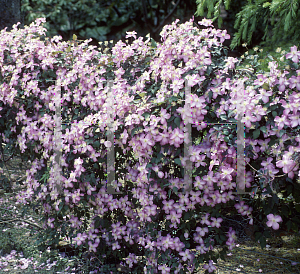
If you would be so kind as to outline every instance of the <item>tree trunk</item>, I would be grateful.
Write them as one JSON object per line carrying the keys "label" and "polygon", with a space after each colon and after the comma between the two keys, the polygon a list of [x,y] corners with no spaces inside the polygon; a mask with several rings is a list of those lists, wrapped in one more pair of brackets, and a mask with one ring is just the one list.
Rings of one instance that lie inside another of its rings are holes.
{"label": "tree trunk", "polygon": [[17,23],[21,21],[21,25],[19,25],[19,29],[24,27],[22,18],[21,17],[21,0],[0,0],[0,30],[5,29],[3,28],[7,27],[6,31],[8,31],[12,30],[12,26]]}

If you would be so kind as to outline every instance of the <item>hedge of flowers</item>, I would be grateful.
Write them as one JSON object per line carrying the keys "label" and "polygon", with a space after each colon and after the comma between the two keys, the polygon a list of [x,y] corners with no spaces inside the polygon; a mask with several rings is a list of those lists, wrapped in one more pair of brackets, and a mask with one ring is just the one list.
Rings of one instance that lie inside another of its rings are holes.
{"label": "hedge of flowers", "polygon": [[[204,268],[209,272],[215,271],[214,262],[235,246],[236,235],[232,227],[227,231],[222,225],[224,209],[233,204],[238,213],[249,218],[249,223],[255,226],[257,240],[264,246],[269,227],[277,229],[281,221],[286,221],[292,229],[299,229],[299,207],[287,206],[278,198],[293,195],[296,202],[300,202],[296,194],[300,189],[298,180],[299,124],[300,71],[298,67],[300,53],[294,46],[286,56],[286,62],[290,62],[290,71],[281,71],[275,62],[269,62],[270,72],[256,75],[235,68],[240,62],[237,58],[226,57],[226,49],[221,45],[230,36],[224,31],[214,29],[210,20],[205,19],[195,24],[193,20],[179,25],[177,21],[165,27],[161,33],[161,44],[148,37],[146,41],[132,32],[126,36],[134,41],[130,44],[120,41],[112,48],[112,57],[100,52],[94,47],[88,45],[89,40],[80,43],[76,40],[61,43],[61,37],[44,38],[45,30],[40,24],[46,20],[41,18],[23,30],[17,30],[16,24],[11,32],[0,31],[1,103],[1,137],[7,151],[21,154],[23,159],[32,161],[32,168],[27,171],[26,191],[18,196],[19,202],[41,209],[45,230],[38,237],[41,249],[58,243],[60,239],[68,237],[79,246],[83,246],[105,262],[119,263],[124,259],[134,273],[185,273],[196,270],[199,264],[205,262]],[[246,189],[255,191],[255,195],[263,195],[264,199],[248,200],[248,205],[236,195],[236,154],[237,141],[235,130],[231,125],[214,125],[220,121],[235,123],[243,107],[245,116],[241,121],[245,123],[246,161],[260,173],[259,181],[252,184],[254,173],[249,170],[246,175]],[[72,117],[70,122],[62,126],[62,190],[60,193],[56,183],[54,130],[55,122],[53,118],[57,103],[54,98],[56,93],[61,93],[62,118]],[[106,156],[112,145],[121,158],[116,158],[114,190],[120,194],[107,194]],[[183,174],[189,162],[195,166],[192,185],[187,190]],[[192,126],[192,137],[202,139],[199,145],[193,145],[186,138],[185,128],[189,122]],[[107,140],[109,114],[113,114],[114,145]],[[190,144],[190,158],[182,157],[185,143]],[[274,162],[284,175],[277,178]],[[129,166],[122,166],[123,159],[130,159]],[[213,250],[215,245],[223,248],[219,253]],[[187,97],[184,90],[191,88],[191,94]],[[251,202],[259,210],[252,212]],[[109,80],[113,80],[113,87],[109,87]],[[109,112],[112,102],[114,111]],[[286,144],[289,150],[282,151]],[[209,134],[202,134],[205,128]]]}

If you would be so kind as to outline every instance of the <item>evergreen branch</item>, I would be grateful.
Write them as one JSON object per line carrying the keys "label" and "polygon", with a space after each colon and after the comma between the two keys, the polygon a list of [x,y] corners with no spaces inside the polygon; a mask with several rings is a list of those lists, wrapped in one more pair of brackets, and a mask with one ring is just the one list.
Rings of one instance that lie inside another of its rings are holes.
{"label": "evergreen branch", "polygon": [[228,10],[229,9],[230,1],[231,0],[224,0],[224,5],[226,10]]}
{"label": "evergreen branch", "polygon": [[211,1],[208,1],[207,5],[208,9],[208,16],[207,14],[208,18],[210,18],[212,17],[212,13],[214,9],[215,1],[215,0]]}
{"label": "evergreen branch", "polygon": [[249,36],[251,37],[251,34],[248,36],[248,38],[247,38],[247,34],[249,21],[244,21],[244,22],[241,26],[242,36],[242,40],[245,41],[246,39],[246,37],[249,41],[250,40]]}
{"label": "evergreen branch", "polygon": [[[220,11],[221,5],[223,2],[223,0],[196,0],[197,6],[197,10],[195,14],[199,16],[204,16],[205,14],[204,10],[207,8],[207,18],[210,18],[215,17],[211,20],[215,21],[218,18],[220,17]],[[229,5],[230,0],[225,0],[227,5]]]}
{"label": "evergreen branch", "polygon": [[223,21],[221,15],[220,17],[221,8],[222,0],[219,0],[218,4],[216,6],[215,4],[214,16],[213,20],[214,22],[217,18],[218,20],[218,26],[220,29]]}
{"label": "evergreen branch", "polygon": [[291,16],[292,18],[291,10],[287,15],[285,20],[284,27],[284,31],[287,32],[291,24],[291,18],[292,20]]}
{"label": "evergreen branch", "polygon": [[240,35],[241,36],[239,32],[236,32],[234,35],[233,39],[231,43],[230,48],[233,49],[241,43],[241,39]]}
{"label": "evergreen branch", "polygon": [[[237,29],[230,46],[233,49],[244,41],[250,43],[254,33],[259,29],[263,34],[263,40],[273,42],[282,41],[283,39],[292,41],[297,44],[299,43],[300,31],[299,32],[300,12],[298,8],[300,0],[254,0],[256,1],[249,0],[244,6],[240,5],[241,9],[235,16],[234,28]],[[202,17],[206,13],[208,18],[213,17],[214,22],[217,18],[219,27],[222,23],[220,8],[224,4],[226,10],[228,10],[231,3],[231,0],[196,0],[197,6],[197,14]],[[272,33],[269,33],[271,29]]]}
{"label": "evergreen branch", "polygon": [[196,15],[201,16],[205,15],[204,14],[204,9],[206,6],[206,0],[196,0],[197,8]]}
{"label": "evergreen branch", "polygon": [[234,24],[234,28],[237,29],[239,28],[237,27],[241,24],[242,16],[242,11],[241,11],[237,14],[236,19],[236,20]]}
{"label": "evergreen branch", "polygon": [[252,33],[253,34],[256,28],[257,19],[255,15],[254,16],[254,17],[252,21],[250,22],[252,22],[249,32],[250,35],[248,37],[247,42],[249,45],[252,37]]}

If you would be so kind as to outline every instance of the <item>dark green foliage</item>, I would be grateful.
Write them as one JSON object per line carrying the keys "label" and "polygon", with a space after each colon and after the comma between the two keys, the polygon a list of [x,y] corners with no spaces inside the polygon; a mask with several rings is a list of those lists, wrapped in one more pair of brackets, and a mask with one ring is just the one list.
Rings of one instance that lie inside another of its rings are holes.
{"label": "dark green foliage", "polygon": [[221,27],[222,21],[220,12],[222,5],[230,14],[230,12],[234,6],[235,14],[235,20],[234,27],[237,31],[235,33],[231,44],[231,48],[235,48],[245,42],[248,44],[252,43],[255,36],[257,36],[268,44],[269,43],[277,43],[281,41],[289,41],[295,45],[299,45],[300,32],[299,27],[300,21],[299,0],[275,0],[271,1],[263,0],[248,1],[214,0],[195,0],[198,5],[196,14],[199,16],[206,16],[214,20],[218,19],[219,27]]}
{"label": "dark green foliage", "polygon": [[154,0],[147,1],[131,0],[106,1],[86,0],[47,0],[43,1],[37,0],[23,0],[21,8],[25,25],[30,25],[36,18],[45,17],[47,22],[44,26],[48,29],[47,36],[61,35],[65,41],[72,39],[73,34],[77,35],[79,39],[86,40],[84,39],[94,38],[93,44],[97,46],[99,41],[117,40],[125,39],[126,31],[136,31],[139,36],[145,36],[148,32],[156,40],[160,39],[159,34],[163,26],[178,18],[182,21],[191,17],[196,9],[196,5],[194,1],[174,1],[166,0],[162,1]]}

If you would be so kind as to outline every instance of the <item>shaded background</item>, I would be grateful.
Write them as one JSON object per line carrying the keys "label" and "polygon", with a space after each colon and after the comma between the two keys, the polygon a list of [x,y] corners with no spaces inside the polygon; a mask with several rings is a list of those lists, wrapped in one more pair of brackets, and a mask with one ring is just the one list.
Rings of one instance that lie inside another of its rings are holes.
{"label": "shaded background", "polygon": [[[9,31],[12,25],[21,21],[21,28],[35,21],[36,18],[45,17],[47,22],[43,26],[48,30],[46,36],[51,37],[57,35],[61,35],[64,41],[72,40],[73,34],[77,36],[79,40],[94,39],[89,44],[99,46],[98,42],[105,41],[114,41],[125,40],[126,31],[137,31],[137,37],[141,36],[145,37],[149,33],[155,41],[160,42],[160,32],[165,25],[170,24],[177,19],[180,19],[180,23],[184,23],[194,16],[196,23],[204,17],[196,16],[197,5],[196,0],[118,0],[112,1],[96,0],[0,0],[0,30],[7,26]],[[232,4],[230,11],[225,11],[223,7],[221,15],[223,22],[221,29],[227,29],[232,38],[234,31],[233,27],[236,14],[245,0]],[[231,56],[240,56],[246,49],[239,47],[229,53]],[[225,41],[226,46],[230,46],[230,41]],[[218,27],[217,20],[214,24],[217,29]]]}
{"label": "shaded background", "polygon": [[[115,0],[111,1],[99,0],[0,0],[0,30],[7,26],[9,31],[14,23],[21,22],[21,28],[34,22],[36,18],[45,17],[47,22],[43,25],[47,30],[47,36],[61,35],[64,41],[71,40],[74,33],[79,40],[94,39],[89,44],[98,46],[100,41],[114,41],[125,40],[126,31],[136,31],[138,36],[145,36],[149,33],[155,41],[160,42],[159,34],[164,26],[178,19],[183,23],[194,16],[196,23],[204,17],[214,19],[214,28],[226,29],[231,37],[230,41],[226,40],[224,46],[236,45],[228,52],[230,56],[240,57],[246,50],[252,49],[257,45],[264,48],[264,52],[275,52],[276,47],[287,45],[288,51],[290,46],[289,42],[293,41],[293,44],[299,45],[300,37],[300,0],[276,0],[271,1],[265,0],[256,1],[240,0],[132,0]],[[247,49],[241,45],[247,41]]]}

